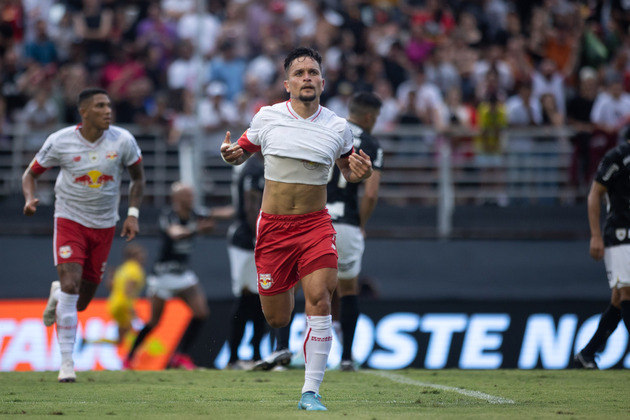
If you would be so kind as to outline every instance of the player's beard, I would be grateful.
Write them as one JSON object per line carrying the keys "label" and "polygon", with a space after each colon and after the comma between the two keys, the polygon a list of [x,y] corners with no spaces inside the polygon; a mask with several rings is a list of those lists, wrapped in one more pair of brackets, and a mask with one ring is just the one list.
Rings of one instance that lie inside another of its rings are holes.
{"label": "player's beard", "polygon": [[303,102],[310,102],[314,101],[317,97],[317,96],[314,91],[314,93],[310,95],[308,95],[301,93],[299,94],[298,99]]}

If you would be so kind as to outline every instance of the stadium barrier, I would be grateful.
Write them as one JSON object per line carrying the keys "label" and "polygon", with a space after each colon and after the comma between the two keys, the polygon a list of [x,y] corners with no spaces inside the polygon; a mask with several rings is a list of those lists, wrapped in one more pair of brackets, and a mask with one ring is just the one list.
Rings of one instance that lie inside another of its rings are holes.
{"label": "stadium barrier", "polygon": [[[596,328],[602,303],[598,301],[554,301],[553,306],[547,301],[416,301],[363,300],[353,348],[353,358],[365,368],[382,369],[427,368],[493,369],[506,368],[531,369],[564,369],[570,367],[573,354],[584,346]],[[60,362],[58,348],[52,329],[44,327],[40,315],[47,301],[43,300],[0,300],[0,370],[57,370]],[[105,300],[97,299],[80,316],[75,356],[77,370],[121,369],[124,351],[118,351],[113,342],[116,338],[116,325],[105,312]],[[137,368],[152,370],[163,369],[190,319],[190,313],[181,302],[170,302],[162,323],[141,348]],[[229,322],[208,322],[193,347],[192,357],[199,366],[210,368],[225,368],[229,355],[227,340]],[[599,368],[630,368],[627,330],[621,325],[616,330],[598,357]],[[302,301],[297,303],[296,314],[291,327],[290,348],[294,353],[293,365],[300,365],[305,320]],[[230,319],[233,301],[209,301],[213,320]],[[254,351],[249,343],[253,327],[248,323],[243,341],[239,349],[239,357],[250,359]],[[328,367],[334,368],[339,364],[341,352],[339,340],[335,334]],[[149,317],[147,300],[141,300],[138,305],[138,315],[145,320]],[[263,357],[271,352],[268,334],[260,345]]]}
{"label": "stadium barrier", "polygon": [[[454,130],[438,133],[423,126],[401,126],[392,131],[377,133],[384,150],[384,167],[379,195],[382,204],[398,206],[430,206],[436,209],[437,233],[442,237],[449,237],[452,231],[454,207],[459,204],[491,204],[496,205],[542,203],[560,204],[573,203],[583,195],[572,183],[570,173],[573,149],[568,139],[573,132],[570,128],[536,127],[506,129],[503,133],[503,148],[501,153],[488,161],[476,156],[473,146],[474,131]],[[167,145],[164,131],[134,125],[124,126],[135,135],[142,150],[147,180],[145,204],[160,206],[166,204],[170,183],[182,179],[194,185],[201,203],[208,205],[228,204],[231,200],[232,170],[220,158],[218,151],[222,136],[222,130],[213,133],[185,132],[177,145]],[[21,175],[49,132],[34,132],[18,126],[5,131],[0,143],[0,197],[21,193]],[[38,193],[43,204],[52,204],[54,180],[57,171],[48,171],[39,181]],[[123,198],[129,192],[123,187]],[[241,132],[231,127],[233,133]]]}

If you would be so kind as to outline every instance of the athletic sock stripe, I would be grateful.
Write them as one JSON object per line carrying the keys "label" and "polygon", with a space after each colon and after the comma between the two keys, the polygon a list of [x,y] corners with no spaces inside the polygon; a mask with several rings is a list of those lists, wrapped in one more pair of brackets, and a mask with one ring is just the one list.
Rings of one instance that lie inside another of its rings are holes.
{"label": "athletic sock stripe", "polygon": [[307,352],[306,350],[307,344],[309,340],[311,332],[311,328],[309,328],[304,341],[303,348],[303,350],[305,365],[307,361]]}

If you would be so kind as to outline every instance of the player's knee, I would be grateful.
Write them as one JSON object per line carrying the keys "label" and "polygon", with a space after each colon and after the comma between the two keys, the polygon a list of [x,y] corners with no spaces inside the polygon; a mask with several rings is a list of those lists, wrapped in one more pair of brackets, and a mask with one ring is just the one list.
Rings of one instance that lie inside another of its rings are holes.
{"label": "player's knee", "polygon": [[273,328],[280,328],[284,327],[288,325],[291,319],[291,313],[287,314],[281,313],[283,314],[264,314],[268,324]]}

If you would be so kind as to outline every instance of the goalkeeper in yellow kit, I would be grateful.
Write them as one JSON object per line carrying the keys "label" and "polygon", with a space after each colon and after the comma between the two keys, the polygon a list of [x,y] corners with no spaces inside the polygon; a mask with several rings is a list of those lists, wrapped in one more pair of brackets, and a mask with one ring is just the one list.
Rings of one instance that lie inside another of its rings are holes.
{"label": "goalkeeper in yellow kit", "polygon": [[111,283],[111,291],[108,301],[108,309],[109,313],[118,325],[118,344],[121,344],[126,336],[132,329],[132,322],[135,317],[134,303],[145,285],[145,272],[143,266],[146,260],[147,256],[146,250],[139,244],[129,244],[124,249],[123,253],[124,261],[115,271]]}

